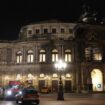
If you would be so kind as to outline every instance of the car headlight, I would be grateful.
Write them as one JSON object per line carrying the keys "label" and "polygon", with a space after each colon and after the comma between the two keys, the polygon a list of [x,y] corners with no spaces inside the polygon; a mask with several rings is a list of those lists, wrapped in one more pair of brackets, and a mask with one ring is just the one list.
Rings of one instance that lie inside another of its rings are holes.
{"label": "car headlight", "polygon": [[19,91],[20,96],[22,93],[22,91]]}
{"label": "car headlight", "polygon": [[10,90],[8,90],[6,94],[8,95],[12,95],[12,91]]}

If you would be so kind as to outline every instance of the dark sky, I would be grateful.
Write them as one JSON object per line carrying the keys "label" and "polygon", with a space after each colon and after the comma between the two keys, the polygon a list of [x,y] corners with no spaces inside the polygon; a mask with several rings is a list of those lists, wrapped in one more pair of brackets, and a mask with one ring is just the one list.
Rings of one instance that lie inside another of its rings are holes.
{"label": "dark sky", "polygon": [[1,0],[0,3],[0,40],[4,39],[11,40],[18,38],[18,34],[21,27],[21,26],[34,22],[34,23],[40,21],[51,19],[55,19],[64,20],[72,22],[76,22],[81,14],[82,6],[84,3],[88,4],[93,7],[97,12],[98,10],[99,15],[103,15],[101,16],[105,17],[105,5],[104,0],[46,0],[48,1],[44,0]]}

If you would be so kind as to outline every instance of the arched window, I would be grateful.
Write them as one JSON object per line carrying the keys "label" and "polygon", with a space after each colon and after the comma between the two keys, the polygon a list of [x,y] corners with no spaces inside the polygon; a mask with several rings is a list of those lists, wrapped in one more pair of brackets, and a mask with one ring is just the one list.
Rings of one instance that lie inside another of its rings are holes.
{"label": "arched window", "polygon": [[46,60],[46,54],[45,50],[40,50],[39,53],[39,62],[45,62]]}
{"label": "arched window", "polygon": [[17,74],[16,79],[17,81],[22,79],[21,76],[21,74]]}
{"label": "arched window", "polygon": [[23,59],[22,51],[18,51],[16,54],[16,63],[22,63],[22,57]]}
{"label": "arched window", "polygon": [[34,76],[32,74],[28,74],[28,80],[33,80]]}
{"label": "arched window", "polygon": [[28,50],[27,55],[27,61],[28,63],[32,63],[34,59],[33,54],[33,50]]}
{"label": "arched window", "polygon": [[57,77],[59,76],[55,73],[54,72],[53,77]]}
{"label": "arched window", "polygon": [[52,49],[52,62],[54,62],[58,61],[58,50],[54,49],[53,51]]}
{"label": "arched window", "polygon": [[71,50],[67,49],[66,51],[65,49],[65,62],[71,62]]}

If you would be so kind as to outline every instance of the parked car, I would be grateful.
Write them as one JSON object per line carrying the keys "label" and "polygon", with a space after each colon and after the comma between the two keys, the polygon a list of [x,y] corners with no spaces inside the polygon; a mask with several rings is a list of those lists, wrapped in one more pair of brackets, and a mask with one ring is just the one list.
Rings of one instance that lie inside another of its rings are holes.
{"label": "parked car", "polygon": [[48,87],[42,87],[41,89],[41,93],[47,93],[51,92],[50,88]]}
{"label": "parked car", "polygon": [[22,88],[17,86],[13,87],[8,86],[8,88],[7,86],[4,90],[4,94],[5,98],[8,98],[6,99],[11,98],[15,98],[15,95],[20,91],[21,91]]}
{"label": "parked car", "polygon": [[28,102],[31,103],[36,103],[38,105],[40,101],[39,99],[39,95],[37,90],[32,88],[24,88],[26,89],[22,89],[22,91],[21,91],[17,94],[16,95],[16,102],[17,104],[21,103],[24,104]]}

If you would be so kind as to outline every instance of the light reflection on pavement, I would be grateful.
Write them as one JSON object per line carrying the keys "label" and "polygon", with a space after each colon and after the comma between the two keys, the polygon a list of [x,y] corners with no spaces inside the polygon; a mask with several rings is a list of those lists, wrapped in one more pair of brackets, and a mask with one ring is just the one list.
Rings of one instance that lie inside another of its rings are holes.
{"label": "light reflection on pavement", "polygon": [[15,102],[11,101],[0,101],[0,105],[15,105]]}

